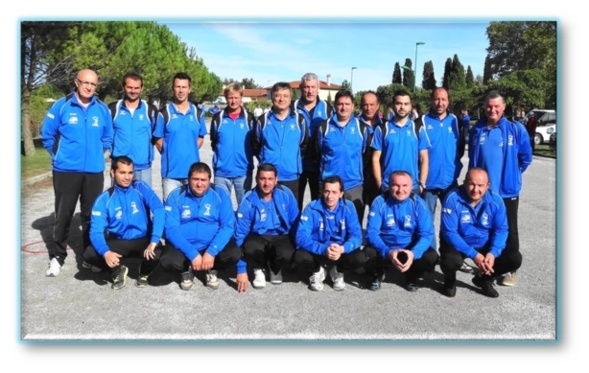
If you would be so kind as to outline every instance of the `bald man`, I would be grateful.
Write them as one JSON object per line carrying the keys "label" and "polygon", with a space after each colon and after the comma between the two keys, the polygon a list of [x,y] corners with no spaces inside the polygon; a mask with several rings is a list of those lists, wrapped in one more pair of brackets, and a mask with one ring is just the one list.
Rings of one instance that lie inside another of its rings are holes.
{"label": "bald man", "polygon": [[[75,88],[73,92],[55,102],[46,115],[41,128],[42,143],[51,156],[52,162],[55,203],[54,245],[48,248],[50,262],[46,273],[46,277],[55,277],[59,275],[66,257],[70,226],[78,200],[80,199],[83,243],[81,247],[86,247],[90,244],[89,235],[89,225],[92,205],[103,189],[104,178],[103,174],[105,167],[104,152],[111,149],[113,138],[113,127],[111,115],[106,104],[95,96],[99,76],[93,70],[85,69],[79,72],[74,81]],[[84,268],[91,268],[90,264],[84,263]]]}

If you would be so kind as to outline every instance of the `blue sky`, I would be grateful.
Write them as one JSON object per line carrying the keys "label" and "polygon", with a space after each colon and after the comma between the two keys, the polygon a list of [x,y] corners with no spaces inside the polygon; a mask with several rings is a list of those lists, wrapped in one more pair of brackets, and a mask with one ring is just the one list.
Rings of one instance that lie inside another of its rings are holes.
{"label": "blue sky", "polygon": [[220,77],[233,79],[252,78],[261,86],[269,86],[278,81],[297,81],[305,72],[314,72],[324,81],[330,73],[332,83],[340,84],[345,80],[351,81],[351,67],[358,67],[353,73],[353,91],[373,89],[390,83],[395,61],[403,65],[407,57],[414,62],[417,40],[427,43],[418,47],[418,75],[417,86],[421,84],[424,62],[432,60],[435,76],[440,86],[446,60],[457,54],[465,69],[470,65],[474,75],[482,75],[488,42],[485,31],[490,22],[483,20],[464,21],[407,20],[399,19],[363,20],[346,19],[328,22],[299,20],[271,21],[264,20],[235,22],[229,21],[172,21],[163,23],[187,45],[193,47],[209,69]]}

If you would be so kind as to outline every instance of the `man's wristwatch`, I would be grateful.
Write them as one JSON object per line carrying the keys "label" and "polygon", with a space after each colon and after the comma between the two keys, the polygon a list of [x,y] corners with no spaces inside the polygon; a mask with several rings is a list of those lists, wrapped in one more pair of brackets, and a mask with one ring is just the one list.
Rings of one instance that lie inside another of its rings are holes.
{"label": "man's wristwatch", "polygon": [[419,186],[421,186],[425,191],[426,187],[425,184],[424,184],[420,181],[418,182]]}

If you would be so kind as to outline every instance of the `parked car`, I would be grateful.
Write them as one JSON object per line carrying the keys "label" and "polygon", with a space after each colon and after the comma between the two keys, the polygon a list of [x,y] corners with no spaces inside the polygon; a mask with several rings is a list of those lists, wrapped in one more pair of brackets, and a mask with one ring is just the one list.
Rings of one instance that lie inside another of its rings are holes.
{"label": "parked car", "polygon": [[523,121],[524,125],[526,124],[528,119],[531,115],[533,113],[537,120],[535,133],[533,139],[535,145],[539,145],[550,142],[550,136],[554,133],[556,133],[556,110],[538,109],[532,109],[526,116]]}

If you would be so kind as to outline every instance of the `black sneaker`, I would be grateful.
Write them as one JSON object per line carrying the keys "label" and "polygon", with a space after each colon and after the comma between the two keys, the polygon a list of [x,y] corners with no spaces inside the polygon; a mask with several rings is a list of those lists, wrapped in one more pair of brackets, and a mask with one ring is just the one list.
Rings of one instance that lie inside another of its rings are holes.
{"label": "black sneaker", "polygon": [[455,297],[456,293],[456,286],[448,286],[444,285],[442,288],[441,293],[446,296],[451,298]]}
{"label": "black sneaker", "polygon": [[117,271],[113,274],[113,280],[112,289],[117,290],[119,290],[126,286],[126,277],[128,273],[128,269],[125,265],[121,265]]}
{"label": "black sneaker", "polygon": [[405,286],[405,289],[410,292],[416,292],[419,288],[417,284],[413,282],[407,282]]}
{"label": "black sneaker", "polygon": [[139,288],[143,288],[149,286],[149,280],[148,282],[149,276],[149,274],[140,274],[137,279],[135,283],[135,286]]}
{"label": "black sneaker", "polygon": [[188,271],[182,273],[181,275],[181,279],[180,286],[182,290],[190,290],[194,285],[194,276],[191,265],[188,270]]}
{"label": "black sneaker", "polygon": [[481,288],[481,293],[487,297],[496,298],[500,295],[499,294],[495,289],[491,281],[486,281],[480,276],[474,276],[472,280],[473,284],[480,288]]}

